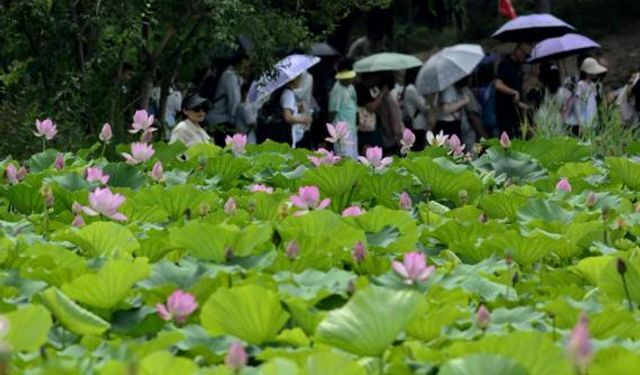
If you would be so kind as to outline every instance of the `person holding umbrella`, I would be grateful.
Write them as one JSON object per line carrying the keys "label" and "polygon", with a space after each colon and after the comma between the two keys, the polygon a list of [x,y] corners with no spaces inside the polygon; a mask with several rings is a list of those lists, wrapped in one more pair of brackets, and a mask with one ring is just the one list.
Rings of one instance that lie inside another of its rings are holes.
{"label": "person holding umbrella", "polygon": [[300,114],[294,91],[299,85],[301,75],[321,60],[317,57],[305,55],[295,54],[289,56],[277,63],[272,73],[263,75],[260,79],[252,83],[248,95],[248,102],[252,103],[263,100],[267,97],[271,97],[260,110],[258,116],[258,125],[257,134],[259,143],[267,139],[294,145],[292,130],[310,128],[313,119],[309,116]]}
{"label": "person holding umbrella", "polygon": [[496,116],[497,124],[501,132],[506,132],[511,138],[520,136],[520,128],[521,120],[525,118],[522,114],[528,110],[528,106],[522,101],[523,79],[524,74],[522,70],[522,65],[529,59],[533,46],[529,43],[518,43],[511,54],[505,57],[498,67],[497,76],[495,83],[496,93]]}

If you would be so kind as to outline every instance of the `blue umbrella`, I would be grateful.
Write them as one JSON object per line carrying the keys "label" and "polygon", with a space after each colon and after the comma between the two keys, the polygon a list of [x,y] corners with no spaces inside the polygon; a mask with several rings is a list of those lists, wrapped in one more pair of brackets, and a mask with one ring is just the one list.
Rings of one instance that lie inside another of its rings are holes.
{"label": "blue umbrella", "polygon": [[558,60],[568,56],[575,55],[594,50],[601,47],[598,43],[582,35],[571,33],[560,37],[547,39],[537,44],[532,53],[528,63],[538,63],[553,60]]}
{"label": "blue umbrella", "polygon": [[559,19],[550,14],[531,14],[533,15],[520,16],[504,24],[499,30],[494,33],[492,37],[503,42],[535,42],[550,38],[558,37],[575,31],[574,27]]}

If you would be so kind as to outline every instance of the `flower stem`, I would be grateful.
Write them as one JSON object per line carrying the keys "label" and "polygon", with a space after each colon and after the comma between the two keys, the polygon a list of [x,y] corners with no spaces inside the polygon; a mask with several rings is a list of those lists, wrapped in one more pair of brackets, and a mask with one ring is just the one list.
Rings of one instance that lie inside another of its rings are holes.
{"label": "flower stem", "polygon": [[632,312],[633,312],[633,303],[629,292],[628,287],[626,280],[626,278],[624,274],[621,274],[622,282],[623,282],[623,286],[627,300],[628,304],[629,311]]}
{"label": "flower stem", "polygon": [[46,141],[44,137],[42,137],[42,151],[43,153],[46,149]]}

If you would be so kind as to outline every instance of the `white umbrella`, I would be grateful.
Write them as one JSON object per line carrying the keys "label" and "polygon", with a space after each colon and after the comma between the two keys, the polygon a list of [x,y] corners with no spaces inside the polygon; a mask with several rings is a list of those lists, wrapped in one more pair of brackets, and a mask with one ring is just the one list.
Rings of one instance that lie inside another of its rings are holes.
{"label": "white umbrella", "polygon": [[354,70],[357,72],[370,72],[389,71],[404,70],[420,66],[422,63],[417,57],[405,54],[384,52],[385,53],[378,53],[359,60],[354,64]]}
{"label": "white umbrella", "polygon": [[248,101],[251,103],[261,100],[294,79],[305,71],[319,62],[321,58],[307,55],[290,55],[276,64],[273,72],[266,73],[257,80],[252,83],[248,93]]}
{"label": "white umbrella", "polygon": [[420,70],[416,80],[416,88],[421,94],[425,95],[439,92],[472,73],[477,66],[485,57],[485,53],[480,45],[470,44],[461,44],[446,48],[434,55],[424,64]]}

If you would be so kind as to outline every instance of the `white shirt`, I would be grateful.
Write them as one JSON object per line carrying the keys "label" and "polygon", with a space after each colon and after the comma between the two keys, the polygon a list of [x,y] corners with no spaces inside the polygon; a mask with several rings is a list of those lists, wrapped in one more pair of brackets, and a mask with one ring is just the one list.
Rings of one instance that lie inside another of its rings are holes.
{"label": "white shirt", "polygon": [[574,100],[574,111],[577,117],[578,124],[582,127],[590,128],[595,125],[597,118],[598,111],[596,95],[597,95],[596,87],[595,83],[582,80],[577,83]]}
{"label": "white shirt", "polygon": [[180,122],[174,129],[171,136],[170,144],[180,141],[186,146],[190,147],[197,144],[210,142],[210,137],[203,128],[187,119]]}
{"label": "white shirt", "polygon": [[403,111],[403,115],[411,117],[413,128],[417,130],[423,130],[427,129],[427,121],[426,114],[428,113],[429,109],[426,103],[426,98],[418,93],[415,85],[411,84],[404,89],[404,95],[402,103]]}
{"label": "white shirt", "polygon": [[445,113],[442,109],[443,104],[452,104],[457,102],[462,99],[462,95],[458,89],[455,86],[451,85],[438,94],[439,98],[438,102],[441,107],[438,113],[438,121],[442,121],[451,122],[461,119],[462,115],[462,109],[452,113]]}
{"label": "white shirt", "polygon": [[301,74],[300,81],[298,87],[293,90],[297,102],[298,102],[303,104],[305,112],[309,113],[311,109],[315,109],[313,105],[313,98],[312,94],[314,82],[312,75],[306,71]]}
{"label": "white shirt", "polygon": [[222,74],[216,88],[214,98],[213,109],[207,114],[207,118],[210,124],[235,124],[238,109],[242,102],[241,89],[243,80],[236,72],[231,65]]}

